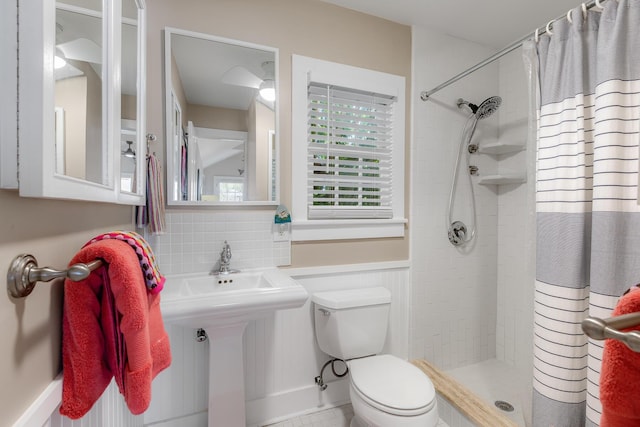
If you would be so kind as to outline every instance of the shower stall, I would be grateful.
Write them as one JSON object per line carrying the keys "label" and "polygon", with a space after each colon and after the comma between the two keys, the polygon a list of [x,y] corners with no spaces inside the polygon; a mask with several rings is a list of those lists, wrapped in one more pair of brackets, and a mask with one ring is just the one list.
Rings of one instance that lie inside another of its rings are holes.
{"label": "shower stall", "polygon": [[[411,199],[412,314],[411,319],[411,357],[426,359],[473,390],[492,405],[497,400],[514,406],[514,411],[505,413],[521,426],[531,425],[531,403],[533,320],[533,286],[535,279],[535,219],[533,165],[535,151],[530,141],[528,81],[522,57],[520,48],[442,90],[425,102],[416,97],[412,106],[413,116]],[[413,27],[414,88],[430,88],[494,53],[492,49],[423,28]],[[492,101],[491,116],[484,119],[476,116],[485,99],[496,101],[495,95],[503,99],[499,109]],[[524,182],[488,178],[521,176]],[[479,145],[477,153],[468,153],[468,145]],[[453,173],[458,162],[457,186]],[[464,222],[465,230],[460,228],[455,222]],[[478,173],[469,175],[469,165]],[[449,243],[452,236],[460,245]]]}

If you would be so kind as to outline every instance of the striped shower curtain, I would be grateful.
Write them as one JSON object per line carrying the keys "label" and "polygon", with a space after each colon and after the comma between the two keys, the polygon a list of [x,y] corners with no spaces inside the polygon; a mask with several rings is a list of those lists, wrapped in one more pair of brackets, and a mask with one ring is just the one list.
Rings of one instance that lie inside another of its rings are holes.
{"label": "striped shower curtain", "polygon": [[[538,45],[540,106],[538,114],[536,201],[537,248],[534,329],[533,427],[578,427],[599,425],[601,408],[598,389],[603,341],[587,340],[579,324],[588,315],[607,318],[622,292],[640,282],[640,209],[638,202],[640,87],[640,0],[606,0],[603,10],[591,9],[584,16],[580,6],[572,11],[572,24],[564,19],[553,24],[552,35],[541,36]],[[640,399],[640,396],[621,396],[621,399]]]}

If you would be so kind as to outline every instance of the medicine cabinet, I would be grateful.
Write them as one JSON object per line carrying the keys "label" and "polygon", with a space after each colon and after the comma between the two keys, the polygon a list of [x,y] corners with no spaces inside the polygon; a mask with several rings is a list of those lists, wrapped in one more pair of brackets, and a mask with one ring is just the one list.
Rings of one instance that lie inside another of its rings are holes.
{"label": "medicine cabinet", "polygon": [[20,3],[19,15],[18,166],[20,196],[68,199],[142,205],[144,200],[146,156],[145,101],[145,0],[67,0],[63,1],[39,0]]}

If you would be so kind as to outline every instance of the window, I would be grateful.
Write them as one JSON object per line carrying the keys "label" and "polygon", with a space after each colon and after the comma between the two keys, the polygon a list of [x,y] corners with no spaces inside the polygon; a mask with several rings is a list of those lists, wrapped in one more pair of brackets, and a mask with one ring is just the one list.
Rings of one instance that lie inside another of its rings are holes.
{"label": "window", "polygon": [[244,200],[244,178],[228,177],[214,177],[214,184],[216,188],[215,194],[218,196],[217,201],[240,202]]}
{"label": "window", "polygon": [[294,55],[292,81],[292,127],[293,133],[292,160],[293,191],[292,198],[292,240],[310,240],[379,237],[395,237],[404,235],[404,126],[404,100],[405,82],[403,77]]}
{"label": "window", "polygon": [[391,209],[392,127],[392,108],[395,98],[390,96],[367,93],[323,84],[311,83],[308,88],[307,131],[307,162],[309,195],[308,214],[309,219],[338,218],[391,218],[393,214]]}

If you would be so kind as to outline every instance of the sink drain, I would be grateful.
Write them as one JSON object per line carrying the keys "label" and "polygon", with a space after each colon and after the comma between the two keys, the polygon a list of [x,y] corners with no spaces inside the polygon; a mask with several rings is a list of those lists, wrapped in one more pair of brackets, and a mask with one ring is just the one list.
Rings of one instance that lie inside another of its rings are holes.
{"label": "sink drain", "polygon": [[514,410],[514,406],[509,403],[505,401],[499,400],[494,402],[495,406],[499,409],[506,412],[513,412]]}

